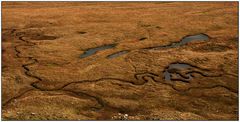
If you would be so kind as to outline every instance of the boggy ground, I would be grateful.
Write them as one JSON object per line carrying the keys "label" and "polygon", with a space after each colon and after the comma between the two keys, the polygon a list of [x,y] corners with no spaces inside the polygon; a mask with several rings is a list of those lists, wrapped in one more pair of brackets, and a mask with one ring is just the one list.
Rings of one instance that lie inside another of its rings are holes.
{"label": "boggy ground", "polygon": [[[232,2],[105,2],[2,2],[2,114],[3,120],[109,120],[116,119],[139,120],[238,120],[238,15],[238,2]],[[158,49],[153,47],[168,45],[179,41],[188,35],[195,35],[204,34],[210,37],[208,41],[201,40],[188,43],[179,47]],[[85,50],[111,44],[115,47],[99,51],[87,57],[81,57]],[[175,64],[184,64],[187,69],[168,68]],[[171,80],[165,80],[164,71],[171,73]],[[107,58],[112,54],[126,52],[114,58]]]}

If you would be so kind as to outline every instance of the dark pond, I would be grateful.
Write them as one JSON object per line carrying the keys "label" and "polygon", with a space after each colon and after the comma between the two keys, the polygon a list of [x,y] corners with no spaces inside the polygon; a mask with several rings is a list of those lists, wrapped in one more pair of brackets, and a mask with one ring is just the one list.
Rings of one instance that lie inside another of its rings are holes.
{"label": "dark pond", "polygon": [[109,45],[104,45],[99,47],[93,48],[91,48],[87,50],[81,55],[80,54],[80,58],[84,58],[90,56],[94,54],[98,51],[104,50],[116,47],[117,44],[107,44]]}
{"label": "dark pond", "polygon": [[195,35],[187,36],[183,38],[178,42],[173,43],[169,45],[161,46],[152,47],[144,48],[145,49],[160,49],[173,48],[181,46],[187,44],[188,42],[197,41],[204,41],[209,40],[209,36],[205,34],[199,34]]}
{"label": "dark pond", "polygon": [[[188,42],[195,41],[202,41],[209,40],[209,36],[205,34],[196,34],[198,35],[193,35],[184,37],[181,41],[173,43],[169,45],[162,46],[148,47],[143,49],[160,49],[173,48],[187,44]],[[104,50],[107,49],[113,48],[118,44],[107,44],[109,45],[104,45],[99,47],[93,48],[91,48],[85,51],[80,57],[80,58],[84,58],[90,56],[94,54],[98,51]],[[107,56],[107,58],[114,58],[127,53],[130,51],[123,50],[125,51],[120,51]],[[143,40],[148,39],[145,37],[139,39],[140,41]]]}
{"label": "dark pond", "polygon": [[182,74],[180,73],[187,70],[188,70],[192,68],[193,67],[187,64],[180,63],[176,63],[174,64],[170,64],[168,68],[166,70],[165,68],[164,75],[165,81],[172,81],[174,75],[175,79],[180,79],[186,81],[193,79],[192,78],[192,77],[190,73]]}

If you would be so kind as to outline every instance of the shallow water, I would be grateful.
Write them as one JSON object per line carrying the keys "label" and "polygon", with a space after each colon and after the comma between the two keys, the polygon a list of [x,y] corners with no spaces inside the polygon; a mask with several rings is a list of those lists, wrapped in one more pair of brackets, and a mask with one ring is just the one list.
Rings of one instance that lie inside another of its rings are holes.
{"label": "shallow water", "polygon": [[130,51],[127,50],[123,50],[125,51],[121,51],[108,55],[107,58],[112,59],[110,58],[114,58],[127,53]]}
{"label": "shallow water", "polygon": [[85,58],[94,54],[98,51],[99,51],[112,48],[116,47],[117,44],[107,44],[109,45],[104,45],[99,47],[93,48],[91,48],[87,50],[81,55],[80,54],[80,58]]}
{"label": "shallow water", "polygon": [[181,46],[193,41],[205,41],[209,40],[209,36],[205,34],[199,34],[195,35],[187,36],[183,38],[178,42],[173,43],[169,45],[161,46],[152,47],[144,48],[145,49],[162,49],[173,48]]}
{"label": "shallow water", "polygon": [[[169,45],[161,46],[151,47],[143,48],[146,49],[162,49],[173,48],[181,46],[187,44],[188,42],[195,41],[201,41],[205,40],[203,41],[209,40],[209,36],[205,34],[199,34],[195,35],[187,36],[182,39],[178,42],[173,43]],[[107,49],[113,48],[118,44],[110,44],[108,45],[104,45],[99,47],[93,48],[91,48],[85,51],[80,57],[81,58],[85,58],[94,54],[98,51],[104,50]],[[125,51],[120,51],[107,56],[107,58],[114,58],[127,53],[130,51],[123,50]],[[139,40],[141,40],[148,39],[144,37]]]}
{"label": "shallow water", "polygon": [[[187,44],[188,42],[195,41],[202,41],[209,40],[209,36],[205,34],[199,34],[195,35],[187,36],[180,40],[182,41],[174,43],[173,43],[169,45],[162,46],[143,48],[146,49],[162,49],[173,48],[181,46]],[[108,58],[112,58],[117,57],[124,54],[130,52],[128,51],[120,51],[120,52],[112,54],[106,57]],[[139,40],[141,41],[146,39],[148,38],[144,37],[140,39]],[[177,65],[176,65],[176,66],[180,67]]]}
{"label": "shallow water", "polygon": [[191,68],[191,66],[187,64],[175,63],[177,64],[171,64],[169,67],[169,69],[184,69]]}
{"label": "shallow water", "polygon": [[170,64],[168,68],[166,69],[165,70],[163,74],[164,74],[164,77],[165,81],[171,81],[171,80],[174,74],[175,75],[178,77],[176,78],[188,80],[192,79],[192,77],[190,73],[186,74],[185,77],[187,78],[184,78],[177,72],[181,71],[186,70],[190,68],[191,68],[193,67],[187,64],[180,63],[176,63],[174,64]]}

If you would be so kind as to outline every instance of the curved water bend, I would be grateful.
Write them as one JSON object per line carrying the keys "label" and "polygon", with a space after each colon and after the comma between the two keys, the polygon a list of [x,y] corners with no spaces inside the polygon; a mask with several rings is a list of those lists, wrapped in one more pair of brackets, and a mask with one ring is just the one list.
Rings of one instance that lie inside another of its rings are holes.
{"label": "curved water bend", "polygon": [[80,54],[80,58],[85,58],[96,53],[98,51],[112,48],[116,47],[117,44],[107,44],[109,45],[104,45],[99,47],[93,48],[91,48],[87,50],[81,55]]}

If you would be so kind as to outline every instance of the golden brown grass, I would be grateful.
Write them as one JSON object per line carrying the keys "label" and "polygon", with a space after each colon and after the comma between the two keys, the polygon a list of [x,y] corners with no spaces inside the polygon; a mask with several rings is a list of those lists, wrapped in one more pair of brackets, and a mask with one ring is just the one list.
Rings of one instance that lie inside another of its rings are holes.
{"label": "golden brown grass", "polygon": [[[238,43],[238,2],[171,2],[167,3],[155,2],[2,2],[2,76],[2,97],[3,107],[2,116],[4,120],[103,120],[118,119],[141,120],[238,120],[238,99],[237,61],[238,55],[237,49]],[[188,84],[178,81],[171,83],[164,80],[163,72],[168,65],[175,62],[180,62],[190,64],[204,70],[207,75],[218,75],[218,77],[208,77],[196,73],[193,80]],[[181,47],[159,50],[142,50],[145,48],[159,45],[167,45],[180,40],[187,35],[194,35],[204,33],[211,37],[210,41],[193,42]],[[87,49],[114,43],[119,43],[116,47],[111,49],[100,51],[89,57],[80,59],[80,55]],[[111,59],[105,57],[121,50],[131,50],[127,54]],[[138,41],[142,38],[146,40]]]}

